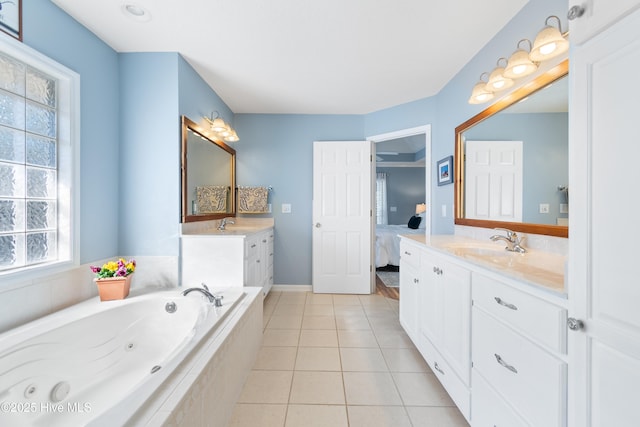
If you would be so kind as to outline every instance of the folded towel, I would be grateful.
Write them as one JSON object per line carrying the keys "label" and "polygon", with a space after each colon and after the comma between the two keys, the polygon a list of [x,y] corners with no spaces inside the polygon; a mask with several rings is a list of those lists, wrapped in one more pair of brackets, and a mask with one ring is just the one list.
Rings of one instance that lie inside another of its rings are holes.
{"label": "folded towel", "polygon": [[238,201],[238,213],[268,213],[268,205],[267,201],[268,197],[268,187],[238,187],[237,199]]}
{"label": "folded towel", "polygon": [[227,213],[227,196],[229,189],[227,186],[200,186],[196,188],[198,212],[203,214],[206,213]]}

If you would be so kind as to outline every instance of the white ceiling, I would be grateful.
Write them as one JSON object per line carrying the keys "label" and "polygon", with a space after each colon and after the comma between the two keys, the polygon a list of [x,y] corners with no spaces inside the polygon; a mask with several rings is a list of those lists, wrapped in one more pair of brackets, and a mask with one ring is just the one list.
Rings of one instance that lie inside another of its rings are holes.
{"label": "white ceiling", "polygon": [[[104,0],[97,1],[51,0],[118,52],[179,52],[235,113],[364,114],[437,94],[444,86],[529,0],[326,0],[313,2],[302,0]],[[140,22],[122,12],[126,2],[145,8],[150,14],[151,20]]]}

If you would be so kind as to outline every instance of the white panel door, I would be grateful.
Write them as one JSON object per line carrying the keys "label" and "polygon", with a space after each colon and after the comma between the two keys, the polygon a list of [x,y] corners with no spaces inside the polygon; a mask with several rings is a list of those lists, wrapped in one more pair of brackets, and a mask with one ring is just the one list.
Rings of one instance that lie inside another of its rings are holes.
{"label": "white panel door", "polygon": [[636,73],[629,71],[640,69],[640,11],[636,11],[612,27],[575,49],[571,63],[570,118],[570,166],[571,210],[580,213],[570,218],[569,287],[570,319],[568,338],[570,363],[569,376],[569,425],[577,427],[604,426],[640,426],[640,390],[640,293],[638,261],[638,245],[640,229],[635,223],[635,214],[640,211],[640,200],[636,186],[640,181],[640,146],[637,142],[640,89]]}
{"label": "white panel door", "polygon": [[522,222],[523,160],[522,161],[523,148],[522,141],[465,141],[465,180],[466,184],[465,199],[465,217],[469,219],[497,220],[499,221]]}
{"label": "white panel door", "polygon": [[312,279],[313,291],[317,293],[335,293],[368,294],[372,292],[373,275],[371,243],[372,227],[372,143],[368,141],[315,141],[314,145],[313,172],[313,268]]}

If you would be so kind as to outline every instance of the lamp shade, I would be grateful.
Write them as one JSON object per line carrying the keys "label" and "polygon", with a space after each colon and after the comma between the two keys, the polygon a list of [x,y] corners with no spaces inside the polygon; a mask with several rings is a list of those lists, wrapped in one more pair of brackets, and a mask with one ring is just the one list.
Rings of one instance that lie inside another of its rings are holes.
{"label": "lamp shade", "polygon": [[418,215],[426,211],[426,205],[425,203],[421,203],[416,205],[416,212],[415,210],[416,215]]}
{"label": "lamp shade", "polygon": [[514,82],[513,80],[504,76],[505,67],[498,66],[490,73],[489,80],[486,85],[485,90],[492,92],[498,92],[504,90],[513,86]]}
{"label": "lamp shade", "polygon": [[531,74],[537,70],[538,66],[530,60],[529,54],[526,50],[520,49],[513,53],[509,59],[504,71],[503,76],[512,79],[522,78]]}
{"label": "lamp shade", "polygon": [[211,124],[211,130],[215,132],[221,132],[226,131],[228,130],[228,126],[226,124],[223,119],[218,117],[218,118],[214,119]]}
{"label": "lamp shade", "polygon": [[486,90],[486,82],[480,81],[473,87],[471,97],[469,98],[468,103],[473,104],[480,104],[488,101],[494,98],[495,95],[493,93]]}
{"label": "lamp shade", "polygon": [[549,16],[545,23],[549,21],[550,18],[556,18],[558,21],[558,28],[548,25],[539,32],[534,41],[533,47],[529,56],[532,61],[541,62],[558,56],[566,52],[569,48],[569,42],[562,36],[560,28],[560,21],[558,17],[554,16]]}

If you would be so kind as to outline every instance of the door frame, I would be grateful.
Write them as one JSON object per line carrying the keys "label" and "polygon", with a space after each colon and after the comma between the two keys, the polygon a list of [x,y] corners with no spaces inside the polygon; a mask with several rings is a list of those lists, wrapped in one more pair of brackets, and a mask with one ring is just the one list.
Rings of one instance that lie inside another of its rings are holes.
{"label": "door frame", "polygon": [[[425,135],[425,202],[429,209],[424,213],[426,222],[425,229],[425,236],[429,236],[431,233],[433,217],[432,216],[433,206],[431,202],[431,170],[432,166],[431,151],[431,124],[424,125],[366,137],[366,140],[373,142],[373,153],[374,159],[376,154],[376,143],[389,140],[423,134]],[[373,193],[372,202],[372,208],[376,208],[375,203],[375,172],[376,168],[374,166],[372,177],[372,189]],[[375,222],[372,228],[372,259],[375,260]],[[375,276],[374,274],[372,288],[375,293]]]}

